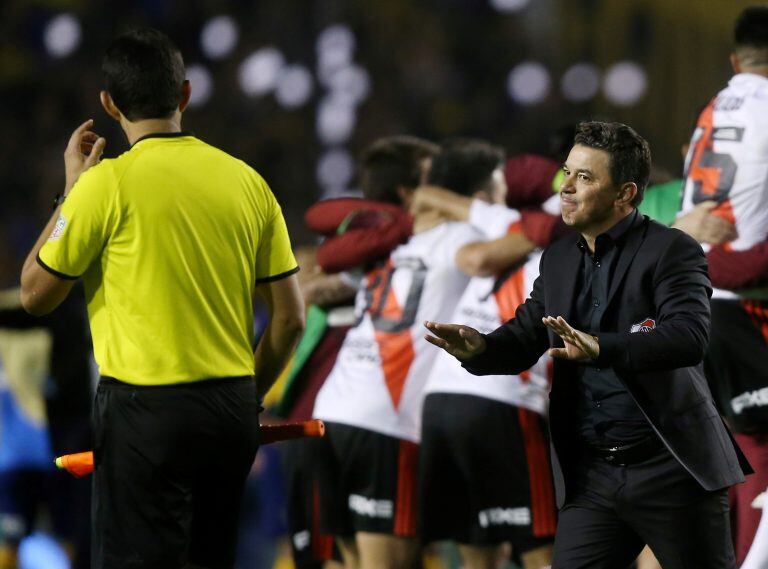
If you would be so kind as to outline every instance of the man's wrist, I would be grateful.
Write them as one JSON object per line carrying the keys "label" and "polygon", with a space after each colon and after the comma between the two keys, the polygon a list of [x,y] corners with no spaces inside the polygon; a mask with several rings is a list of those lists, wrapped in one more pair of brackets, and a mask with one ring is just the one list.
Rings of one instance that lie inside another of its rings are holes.
{"label": "man's wrist", "polygon": [[64,193],[59,193],[53,198],[52,203],[52,207],[54,211],[59,207],[62,205],[66,198],[66,194]]}

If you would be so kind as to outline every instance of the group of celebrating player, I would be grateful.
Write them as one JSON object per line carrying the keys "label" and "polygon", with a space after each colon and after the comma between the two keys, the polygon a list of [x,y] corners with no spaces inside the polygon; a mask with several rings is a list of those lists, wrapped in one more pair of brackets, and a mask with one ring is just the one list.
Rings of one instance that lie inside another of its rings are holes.
{"label": "group of celebrating player", "polygon": [[[322,201],[307,212],[307,224],[325,238],[320,247],[301,256],[304,265],[320,264],[304,272],[302,286],[312,313],[292,368],[283,410],[291,418],[315,417],[326,421],[327,435],[324,440],[293,443],[286,448],[290,527],[296,557],[302,567],[331,557],[333,535],[347,567],[412,567],[423,545],[446,539],[457,543],[465,568],[495,567],[510,551],[525,569],[549,566],[557,518],[547,448],[546,425],[551,362],[547,354],[521,375],[472,376],[455,358],[427,344],[424,321],[454,322],[489,333],[511,317],[528,296],[538,273],[541,250],[567,230],[560,217],[559,162],[542,156],[522,155],[506,160],[502,150],[480,140],[454,139],[439,146],[413,137],[393,136],[375,141],[361,156],[359,178],[363,198]],[[686,157],[686,181],[649,190],[643,213],[688,232],[705,246],[715,293],[712,303],[713,339],[705,365],[718,402],[757,473],[732,491],[732,519],[738,562],[744,562],[758,526],[768,471],[768,404],[760,394],[768,384],[768,296],[761,296],[767,275],[765,247],[768,236],[768,129],[760,127],[768,115],[768,8],[746,9],[736,26],[735,77],[702,111]]]}

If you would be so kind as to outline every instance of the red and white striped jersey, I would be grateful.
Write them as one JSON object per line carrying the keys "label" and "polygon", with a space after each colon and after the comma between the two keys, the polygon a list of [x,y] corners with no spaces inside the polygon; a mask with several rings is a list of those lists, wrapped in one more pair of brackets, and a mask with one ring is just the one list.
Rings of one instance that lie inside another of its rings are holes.
{"label": "red and white striped jersey", "polygon": [[[471,374],[462,368],[458,360],[441,350],[431,372],[424,393],[456,393],[479,396],[524,408],[546,415],[552,366],[550,357],[545,354],[531,369],[519,375],[497,375],[478,377]],[[484,333],[491,332],[513,317],[517,309],[528,297],[538,276],[541,250],[531,254],[523,265],[505,275],[497,277],[472,277],[449,322],[468,325]],[[499,238],[513,228],[519,217],[516,211],[497,206],[492,209],[486,205],[484,213],[487,239]]]}
{"label": "red and white striped jersey", "polygon": [[[726,87],[708,104],[699,117],[686,160],[686,179],[681,214],[685,214],[701,201],[712,200],[720,202],[714,212],[734,224],[739,236],[727,246],[734,251],[745,250],[766,239],[768,235],[768,78],[748,73],[734,75]],[[716,289],[713,297],[737,298],[735,293]]]}
{"label": "red and white striped jersey", "polygon": [[424,320],[447,322],[470,278],[457,268],[455,258],[458,250],[467,243],[480,240],[483,235],[468,224],[449,222],[413,236],[407,243],[396,248],[385,264],[366,274],[356,299],[358,323],[348,332],[331,373],[317,396],[313,416],[320,419],[355,426],[398,438],[417,442],[419,438],[421,407],[425,382],[439,350],[425,341]]}

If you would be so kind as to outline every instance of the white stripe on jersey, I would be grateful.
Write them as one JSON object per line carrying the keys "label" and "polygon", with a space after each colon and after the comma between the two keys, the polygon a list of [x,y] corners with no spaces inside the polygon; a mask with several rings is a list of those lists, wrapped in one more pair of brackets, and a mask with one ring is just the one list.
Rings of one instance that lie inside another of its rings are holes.
{"label": "white stripe on jersey", "polygon": [[393,251],[386,265],[367,274],[357,295],[355,306],[360,322],[348,332],[333,369],[317,396],[313,417],[363,428],[398,438],[418,442],[420,431],[420,414],[424,385],[439,350],[425,341],[424,320],[447,322],[470,279],[455,266],[456,252],[465,244],[482,239],[482,235],[467,223],[444,223],[428,231],[416,235]]}

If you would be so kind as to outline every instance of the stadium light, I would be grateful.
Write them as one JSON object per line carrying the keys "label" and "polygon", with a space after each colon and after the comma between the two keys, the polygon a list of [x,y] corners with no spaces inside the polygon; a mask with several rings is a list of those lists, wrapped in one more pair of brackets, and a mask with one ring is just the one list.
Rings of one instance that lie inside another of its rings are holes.
{"label": "stadium light", "polygon": [[348,65],[352,62],[357,40],[350,28],[342,24],[337,24],[324,29],[319,35],[316,44],[317,66],[318,77],[323,85],[327,86],[331,76],[338,69]]}
{"label": "stadium light", "polygon": [[211,97],[213,89],[213,79],[209,70],[203,66],[198,64],[191,64],[186,69],[186,74],[191,86],[191,94],[189,104],[190,108],[197,108],[205,105]]}
{"label": "stadium light", "polygon": [[287,108],[295,108],[303,106],[310,99],[313,89],[313,81],[311,73],[306,67],[299,65],[291,65],[283,68],[278,78],[275,93],[275,98],[280,105]]}
{"label": "stadium light", "polygon": [[647,77],[645,71],[636,63],[629,61],[625,61],[614,64],[610,67],[605,74],[603,86],[603,91],[607,99],[614,104],[618,106],[625,107],[633,105],[639,101],[644,95],[647,89]]}
{"label": "stadium light", "polygon": [[582,62],[573,65],[566,71],[561,80],[561,90],[565,98],[572,102],[579,103],[587,101],[593,98],[599,90],[600,86],[600,73],[598,69],[593,63]]}
{"label": "stadium light", "polygon": [[222,59],[231,53],[236,46],[239,36],[239,31],[236,23],[232,17],[223,15],[210,19],[203,27],[200,38],[201,48],[206,57],[213,60]]}
{"label": "stadium light", "polygon": [[514,100],[519,103],[527,105],[532,105],[540,102],[545,99],[549,92],[551,80],[550,75],[546,68],[542,64],[531,61],[527,61],[519,64],[510,71],[507,81],[507,88],[509,96]]}
{"label": "stadium light", "polygon": [[356,115],[354,107],[344,100],[331,96],[326,96],[321,100],[317,110],[316,126],[318,136],[323,143],[329,145],[345,143],[350,137],[355,126],[356,119]]}
{"label": "stadium light", "polygon": [[61,58],[68,56],[76,50],[80,43],[82,34],[80,21],[73,15],[68,13],[64,13],[56,16],[49,21],[44,30],[43,39],[44,44],[47,51],[52,57]]}
{"label": "stadium light", "polygon": [[239,84],[247,96],[259,96],[268,93],[274,89],[277,83],[279,75],[284,65],[284,57],[280,51],[273,47],[267,47],[256,51],[245,59],[239,67]]}
{"label": "stadium light", "polygon": [[523,9],[529,4],[530,0],[490,0],[490,5],[497,10],[501,12],[515,12],[519,11]]}
{"label": "stadium light", "polygon": [[320,158],[317,164],[316,173],[318,184],[325,189],[330,191],[335,194],[343,193],[352,179],[354,171],[354,161],[348,150],[336,148],[326,151]]}
{"label": "stadium light", "polygon": [[330,75],[327,82],[327,86],[333,96],[346,102],[351,105],[355,105],[359,104],[367,98],[370,90],[370,78],[368,72],[360,66],[355,64],[351,64],[338,69]]}

